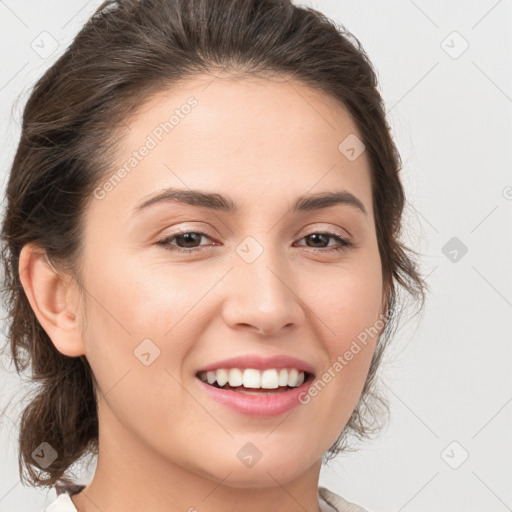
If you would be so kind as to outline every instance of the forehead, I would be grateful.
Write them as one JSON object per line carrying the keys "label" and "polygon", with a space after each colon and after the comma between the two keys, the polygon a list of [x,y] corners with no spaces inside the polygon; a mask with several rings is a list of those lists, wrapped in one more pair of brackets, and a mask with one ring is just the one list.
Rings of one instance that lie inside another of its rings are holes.
{"label": "forehead", "polygon": [[217,77],[209,75],[199,76],[159,92],[147,100],[129,121],[116,153],[114,173],[123,168],[122,177],[113,184],[100,207],[118,210],[121,217],[128,217],[143,197],[167,187],[227,193],[238,203],[264,200],[269,206],[284,201],[289,203],[302,194],[342,188],[361,198],[370,216],[372,216],[370,170],[365,151],[357,159],[349,160],[340,149],[340,144],[351,137],[362,138],[347,109],[335,99],[300,82],[258,78]]}

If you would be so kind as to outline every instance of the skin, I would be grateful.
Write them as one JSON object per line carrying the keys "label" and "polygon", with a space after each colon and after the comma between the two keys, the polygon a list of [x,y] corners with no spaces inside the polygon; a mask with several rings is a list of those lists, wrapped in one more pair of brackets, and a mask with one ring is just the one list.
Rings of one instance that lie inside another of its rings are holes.
{"label": "skin", "polygon": [[[246,353],[263,355],[288,354],[312,363],[318,379],[366,328],[375,324],[383,310],[384,294],[372,203],[369,161],[365,152],[352,162],[337,147],[350,134],[360,135],[346,109],[331,98],[297,82],[280,83],[268,79],[201,76],[151,97],[133,120],[115,156],[120,167],[169,113],[194,96],[199,104],[103,199],[92,198],[87,208],[82,271],[86,311],[81,307],[79,290],[71,276],[53,271],[37,248],[25,245],[20,260],[22,283],[37,317],[59,351],[70,356],[86,355],[98,383],[100,451],[95,476],[86,489],[71,499],[79,511],[173,511],[236,512],[242,503],[246,512],[319,510],[317,493],[322,456],[344,428],[361,393],[378,337],[374,337],[308,404],[296,407],[291,413],[271,418],[251,418],[212,401],[202,390],[194,374],[206,364]],[[242,206],[238,216],[172,202],[159,204],[132,218],[134,208],[140,201],[168,186],[226,194]],[[301,193],[313,194],[336,189],[350,190],[365,206],[368,216],[345,204],[292,215],[288,207]],[[167,250],[155,242],[180,228],[207,233],[193,243],[175,239],[172,246],[196,247],[195,252],[187,254]],[[236,247],[250,235],[263,247],[263,253],[250,265],[239,256]],[[145,337],[159,347],[160,355],[147,367],[132,353]],[[263,456],[253,467],[245,467],[236,454],[249,441],[259,449]],[[326,252],[340,244],[334,239],[312,240],[309,235],[329,230],[354,242],[353,248]]]}

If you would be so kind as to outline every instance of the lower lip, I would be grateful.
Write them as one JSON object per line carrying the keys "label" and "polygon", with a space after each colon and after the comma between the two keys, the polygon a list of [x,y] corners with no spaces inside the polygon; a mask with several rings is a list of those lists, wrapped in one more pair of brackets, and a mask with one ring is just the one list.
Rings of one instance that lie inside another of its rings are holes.
{"label": "lower lip", "polygon": [[261,417],[272,417],[281,415],[291,410],[298,405],[302,405],[298,398],[306,394],[313,380],[313,376],[311,374],[308,379],[300,386],[296,388],[292,388],[286,391],[274,394],[261,393],[260,395],[247,394],[231,390],[227,390],[215,387],[210,385],[196,377],[198,382],[211,398],[229,408],[248,416]]}

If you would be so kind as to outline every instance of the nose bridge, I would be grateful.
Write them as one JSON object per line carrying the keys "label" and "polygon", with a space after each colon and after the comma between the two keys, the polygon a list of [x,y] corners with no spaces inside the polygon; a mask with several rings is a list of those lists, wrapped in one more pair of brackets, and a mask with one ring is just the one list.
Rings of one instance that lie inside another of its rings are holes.
{"label": "nose bridge", "polygon": [[247,279],[248,292],[254,296],[257,295],[261,298],[265,297],[272,301],[285,299],[288,294],[285,290],[285,265],[283,255],[267,241],[261,242],[252,236],[248,236],[236,249],[239,260],[236,265],[239,269],[239,276],[242,281]]}
{"label": "nose bridge", "polygon": [[233,273],[230,273],[229,292],[232,296],[226,298],[224,309],[224,319],[233,326],[237,324],[249,324],[261,331],[270,334],[290,324],[299,323],[301,316],[301,309],[298,299],[293,290],[293,283],[287,268],[287,263],[281,247],[273,247],[270,242],[271,236],[256,236],[246,237],[235,249]]}

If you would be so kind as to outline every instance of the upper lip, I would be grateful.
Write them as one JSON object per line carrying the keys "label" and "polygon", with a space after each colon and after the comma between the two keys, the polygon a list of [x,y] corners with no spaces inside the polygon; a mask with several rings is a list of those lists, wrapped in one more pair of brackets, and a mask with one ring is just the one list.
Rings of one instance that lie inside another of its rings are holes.
{"label": "upper lip", "polygon": [[265,357],[256,355],[244,355],[215,362],[200,369],[198,373],[221,369],[225,369],[238,368],[243,369],[252,368],[261,370],[270,369],[292,368],[312,374],[314,374],[313,366],[302,360],[291,356],[283,355],[277,355],[269,357]]}

